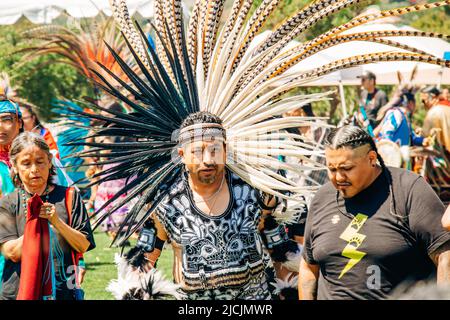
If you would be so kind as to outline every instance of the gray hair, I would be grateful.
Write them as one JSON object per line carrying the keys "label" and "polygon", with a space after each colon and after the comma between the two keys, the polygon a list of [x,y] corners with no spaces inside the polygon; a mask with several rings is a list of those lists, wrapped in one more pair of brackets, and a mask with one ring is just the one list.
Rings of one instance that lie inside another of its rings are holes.
{"label": "gray hair", "polygon": [[[30,132],[25,132],[20,134],[16,137],[12,143],[9,154],[11,164],[15,167],[17,164],[17,158],[20,153],[21,152],[28,147],[32,146],[36,146],[45,153],[46,153],[50,161],[52,158],[52,154],[48,145],[43,137],[34,133]],[[12,170],[11,175],[15,187],[20,186],[21,182],[18,174],[15,174]],[[53,165],[50,171],[49,176],[48,183],[52,183],[52,179],[56,176],[56,171]]]}

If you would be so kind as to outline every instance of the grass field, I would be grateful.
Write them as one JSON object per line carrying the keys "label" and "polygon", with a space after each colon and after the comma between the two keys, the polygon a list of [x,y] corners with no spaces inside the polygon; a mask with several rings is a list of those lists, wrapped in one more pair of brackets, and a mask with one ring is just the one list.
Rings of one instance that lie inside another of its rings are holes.
{"label": "grass field", "polygon": [[[114,261],[114,254],[120,252],[120,248],[114,248],[110,247],[111,240],[104,232],[95,232],[94,234],[96,245],[95,249],[85,254],[86,270],[87,271],[82,286],[85,292],[85,300],[112,300],[113,296],[105,290],[110,281],[117,278],[117,270]],[[172,262],[173,260],[171,247],[167,246],[164,250],[158,262],[158,269],[162,271],[166,275],[167,279],[172,279]],[[127,246],[124,251],[125,252],[130,249]],[[132,240],[131,243],[134,244],[136,240]]]}

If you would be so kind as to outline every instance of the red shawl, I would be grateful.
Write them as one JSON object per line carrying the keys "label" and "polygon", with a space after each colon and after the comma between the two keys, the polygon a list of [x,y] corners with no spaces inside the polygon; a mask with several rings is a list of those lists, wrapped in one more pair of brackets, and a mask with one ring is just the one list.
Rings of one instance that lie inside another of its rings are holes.
{"label": "red shawl", "polygon": [[10,146],[0,146],[0,161],[5,163],[8,167],[11,167],[9,159],[9,152]]}
{"label": "red shawl", "polygon": [[17,300],[42,300],[44,296],[52,296],[51,264],[49,266],[49,248],[50,244],[49,227],[47,219],[39,218],[40,209],[43,203],[39,196],[36,194],[27,201],[27,215],[23,241],[19,290]]}

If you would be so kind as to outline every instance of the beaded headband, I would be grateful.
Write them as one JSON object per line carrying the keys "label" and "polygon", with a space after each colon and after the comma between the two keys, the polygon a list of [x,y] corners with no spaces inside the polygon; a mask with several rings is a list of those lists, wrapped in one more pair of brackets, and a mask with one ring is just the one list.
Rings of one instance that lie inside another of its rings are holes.
{"label": "beaded headband", "polygon": [[183,144],[190,142],[197,139],[202,140],[206,138],[222,139],[225,140],[226,138],[226,133],[225,129],[221,124],[215,123],[201,123],[197,124],[194,124],[181,129],[178,138],[178,143]]}
{"label": "beaded headband", "polygon": [[0,114],[7,113],[11,113],[16,114],[20,119],[22,116],[22,114],[18,105],[18,104],[13,102],[9,100],[2,100],[4,101],[0,101]]}

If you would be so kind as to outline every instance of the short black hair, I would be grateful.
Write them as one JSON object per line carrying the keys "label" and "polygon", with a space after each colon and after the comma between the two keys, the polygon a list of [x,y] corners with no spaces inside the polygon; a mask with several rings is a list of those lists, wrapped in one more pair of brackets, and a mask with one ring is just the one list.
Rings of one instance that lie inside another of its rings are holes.
{"label": "short black hair", "polygon": [[306,116],[311,117],[315,117],[315,113],[314,115],[312,108],[312,104],[310,103],[308,103],[304,105],[300,108],[305,112]]}
{"label": "short black hair", "polygon": [[325,147],[333,149],[347,148],[354,149],[364,145],[370,145],[371,149],[376,150],[376,146],[374,141],[370,135],[363,129],[357,126],[347,125],[339,128],[332,129],[326,137],[324,141]]}
{"label": "short black hair", "polygon": [[204,111],[200,111],[200,112],[193,113],[188,116],[182,123],[180,127],[180,129],[196,124],[205,123],[216,123],[222,125],[222,120],[217,116],[209,112]]}
{"label": "short black hair", "polygon": [[113,102],[108,105],[107,105],[106,109],[117,112],[123,112],[121,113],[125,112],[125,110],[121,104],[117,102]]}
{"label": "short black hair", "polygon": [[362,74],[359,76],[357,76],[357,78],[364,79],[371,79],[376,80],[376,76],[373,72],[366,70],[364,70]]}
{"label": "short black hair", "polygon": [[441,91],[435,86],[428,86],[430,87],[426,87],[422,92],[433,95],[433,96],[437,96],[441,94]]}

